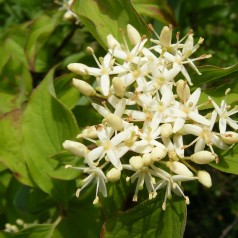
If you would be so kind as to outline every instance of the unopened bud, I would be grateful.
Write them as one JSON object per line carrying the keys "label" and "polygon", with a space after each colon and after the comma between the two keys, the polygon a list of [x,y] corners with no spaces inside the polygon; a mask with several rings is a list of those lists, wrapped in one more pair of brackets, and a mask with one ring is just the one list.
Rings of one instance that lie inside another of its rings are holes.
{"label": "unopened bud", "polygon": [[72,80],[74,87],[76,87],[80,92],[81,93],[85,95],[86,96],[90,96],[88,97],[96,95],[96,91],[95,90],[91,85],[86,82],[85,81],[74,78]]}
{"label": "unopened bud", "polygon": [[184,102],[186,102],[190,96],[190,89],[186,81],[182,80],[180,80],[176,82],[176,91],[179,98]]}
{"label": "unopened bud", "polygon": [[166,164],[167,168],[168,166],[170,170],[175,173],[179,175],[185,175],[183,176],[193,177],[193,173],[182,163],[177,161],[168,161]]}
{"label": "unopened bud", "polygon": [[118,77],[114,77],[112,80],[112,83],[114,91],[115,91],[115,95],[119,97],[123,97],[125,92],[126,88],[122,80]]}
{"label": "unopened bud", "polygon": [[166,155],[167,154],[166,150],[159,147],[155,147],[154,149],[153,147],[151,154],[151,158],[153,161],[157,161],[163,159]]}
{"label": "unopened bud", "polygon": [[81,75],[87,75],[87,72],[88,66],[85,65],[80,63],[70,63],[67,67],[68,69],[74,73]]}
{"label": "unopened bud", "polygon": [[87,154],[88,150],[87,147],[83,144],[78,142],[67,140],[63,142],[63,148],[69,151],[73,154],[77,156],[83,156],[86,152]]}
{"label": "unopened bud", "polygon": [[189,57],[193,52],[194,43],[193,34],[189,34],[188,38],[187,39],[184,44],[184,47],[182,52],[185,57]]}
{"label": "unopened bud", "polygon": [[130,165],[134,168],[132,169],[139,170],[143,167],[144,163],[143,162],[142,157],[138,156],[134,156],[130,158],[130,159],[129,161]]}
{"label": "unopened bud", "polygon": [[211,162],[215,160],[216,156],[215,154],[208,151],[201,151],[197,152],[190,156],[191,160],[196,163],[199,164],[206,164]]}
{"label": "unopened bud", "polygon": [[98,137],[98,133],[96,128],[95,126],[92,126],[88,127],[85,129],[78,135],[77,136],[76,138],[78,139],[81,138],[91,138],[93,139]]}
{"label": "unopened bud", "polygon": [[161,126],[161,136],[164,137],[170,137],[173,133],[173,129],[171,124],[170,123],[166,123],[162,125]]}
{"label": "unopened bud", "polygon": [[147,166],[151,164],[151,162],[153,162],[151,158],[151,154],[149,153],[144,154],[142,157],[144,167],[145,166]]}
{"label": "unopened bud", "polygon": [[238,133],[232,131],[228,131],[225,133],[220,135],[222,140],[227,144],[231,144],[238,143]]}
{"label": "unopened bud", "polygon": [[107,42],[109,50],[110,49],[121,49],[120,43],[110,34],[107,36]]}
{"label": "unopened bud", "polygon": [[132,25],[128,24],[127,27],[127,31],[128,37],[132,45],[135,45],[141,42],[141,37],[139,33]]}
{"label": "unopened bud", "polygon": [[206,187],[209,188],[212,186],[212,182],[211,177],[209,173],[203,170],[199,170],[201,171],[198,171],[197,178],[198,176],[198,181]]}
{"label": "unopened bud", "polygon": [[115,182],[119,180],[121,176],[121,171],[119,169],[113,168],[107,172],[106,176],[108,180],[108,181],[113,182]]}
{"label": "unopened bud", "polygon": [[108,113],[104,120],[108,125],[108,126],[113,128],[114,130],[118,131],[122,129],[122,119],[118,116],[112,113]]}
{"label": "unopened bud", "polygon": [[160,45],[163,47],[169,47],[171,45],[172,35],[172,29],[167,26],[164,26],[160,34]]}

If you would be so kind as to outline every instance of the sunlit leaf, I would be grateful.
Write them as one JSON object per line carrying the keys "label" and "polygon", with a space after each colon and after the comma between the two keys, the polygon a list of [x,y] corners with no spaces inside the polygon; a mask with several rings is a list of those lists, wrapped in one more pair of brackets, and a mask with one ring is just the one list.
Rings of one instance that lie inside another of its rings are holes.
{"label": "sunlit leaf", "polygon": [[140,16],[135,10],[132,5],[130,0],[112,0],[114,1],[106,0],[102,1],[94,0],[89,1],[87,0],[79,0],[74,2],[72,9],[80,18],[92,34],[103,47],[107,49],[106,35],[112,34],[119,42],[123,43],[122,35],[120,29],[126,30],[127,24],[129,23],[138,29],[138,31],[142,34],[148,35],[148,31],[147,27],[145,23]]}
{"label": "sunlit leaf", "polygon": [[33,94],[25,111],[23,119],[23,147],[26,160],[29,167],[29,171],[35,183],[44,191],[59,199],[63,199],[65,195],[67,197],[71,194],[63,194],[66,193],[64,184],[53,180],[49,175],[57,166],[58,162],[52,159],[49,159],[50,156],[62,150],[62,144],[64,140],[74,138],[78,131],[77,125],[73,115],[64,105],[55,98],[55,93],[52,80],[54,73],[52,69]]}
{"label": "sunlit leaf", "polygon": [[28,172],[21,148],[21,132],[22,114],[21,110],[15,110],[10,113],[6,114],[0,118],[0,135],[1,133],[0,142],[0,162],[4,164],[8,168],[12,171],[15,177],[24,184],[28,185],[32,185],[32,182]]}

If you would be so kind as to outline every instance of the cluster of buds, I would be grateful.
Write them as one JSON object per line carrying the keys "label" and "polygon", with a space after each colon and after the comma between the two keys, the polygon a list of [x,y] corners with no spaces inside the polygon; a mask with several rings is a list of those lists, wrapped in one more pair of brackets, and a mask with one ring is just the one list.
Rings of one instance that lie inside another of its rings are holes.
{"label": "cluster of buds", "polygon": [[[189,204],[189,198],[184,194],[181,183],[186,181],[197,180],[206,187],[211,187],[212,183],[210,175],[207,171],[198,169],[202,165],[214,161],[218,162],[218,156],[214,147],[223,150],[227,149],[233,144],[238,142],[238,133],[229,130],[238,130],[238,124],[230,117],[238,111],[237,106],[231,109],[224,98],[219,107],[211,97],[207,99],[212,109],[207,115],[202,114],[198,104],[201,92],[200,87],[191,92],[192,81],[186,67],[187,63],[200,75],[199,69],[195,66],[194,61],[211,57],[211,55],[202,55],[197,58],[190,58],[203,41],[202,37],[195,44],[191,30],[184,38],[179,39],[179,32],[176,36],[176,43],[172,43],[172,31],[171,27],[164,26],[159,36],[150,25],[150,29],[155,33],[157,39],[149,39],[145,36],[141,36],[133,26],[127,25],[127,35],[122,31],[124,43],[120,44],[112,35],[107,35],[108,51],[105,57],[97,59],[92,48],[88,48],[99,67],[92,67],[79,63],[70,63],[67,68],[78,75],[89,75],[95,77],[97,86],[93,88],[89,83],[79,79],[73,79],[73,85],[83,94],[90,98],[93,107],[103,118],[100,125],[92,125],[83,130],[77,137],[78,141],[66,140],[63,144],[64,149],[84,160],[84,166],[78,167],[66,164],[66,168],[77,169],[88,175],[83,180],[83,185],[77,191],[75,195],[79,196],[81,190],[93,182],[96,182],[96,195],[94,204],[99,201],[98,193],[101,192],[103,196],[107,196],[107,183],[114,183],[125,177],[127,182],[136,183],[133,201],[137,201],[140,189],[147,189],[149,199],[156,197],[158,192],[165,187],[165,194],[162,209],[166,210],[166,200],[172,197],[172,192],[185,198],[186,203]],[[120,176],[124,172],[127,176]],[[219,126],[214,127],[217,121]]]}
{"label": "cluster of buds", "polygon": [[17,219],[16,222],[16,224],[12,224],[8,223],[5,224],[5,228],[4,230],[5,232],[14,233],[18,232],[23,229],[28,227],[30,225],[26,223],[21,219]]}

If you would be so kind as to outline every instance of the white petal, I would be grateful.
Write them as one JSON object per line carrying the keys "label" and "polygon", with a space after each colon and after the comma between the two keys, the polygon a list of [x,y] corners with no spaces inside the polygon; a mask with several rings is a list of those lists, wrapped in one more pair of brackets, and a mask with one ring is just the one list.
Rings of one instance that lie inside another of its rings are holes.
{"label": "white petal", "polygon": [[105,117],[111,112],[107,111],[109,110],[104,107],[94,103],[92,103],[92,106],[104,117]]}
{"label": "white petal", "polygon": [[194,153],[204,150],[205,146],[205,140],[201,138],[199,138],[195,145],[194,152]]}
{"label": "white petal", "polygon": [[126,131],[123,131],[114,136],[111,140],[111,144],[112,142],[113,146],[117,146],[118,145],[127,138],[128,138],[129,135],[130,137],[131,132],[128,130],[124,130]]}
{"label": "white petal", "polygon": [[190,96],[186,104],[188,107],[191,102],[193,105],[193,106],[197,105],[197,103],[200,97],[201,92],[201,88],[197,88]]}
{"label": "white petal", "polygon": [[237,123],[233,120],[229,118],[228,117],[227,122],[229,125],[231,127],[236,130],[238,129],[238,127]]}
{"label": "white petal", "polygon": [[183,158],[184,156],[184,149],[182,149],[183,145],[183,137],[180,135],[176,136],[174,136],[173,140],[174,142],[175,150],[177,154],[180,158]]}
{"label": "white petal", "polygon": [[104,148],[101,146],[98,147],[89,152],[87,156],[88,159],[93,161],[97,159],[102,156],[104,152]]}
{"label": "white petal", "polygon": [[191,135],[199,136],[201,133],[203,129],[199,126],[191,124],[185,124],[181,130],[180,129],[180,133],[182,133],[184,135],[193,134]]}
{"label": "white petal", "polygon": [[226,120],[224,118],[220,118],[219,121],[219,127],[220,133],[224,134],[226,131]]}
{"label": "white petal", "polygon": [[110,79],[108,74],[103,74],[98,81],[98,84],[101,89],[104,96],[108,96],[109,92],[110,83]]}
{"label": "white petal", "polygon": [[114,151],[110,149],[110,150],[107,151],[107,155],[112,164],[118,169],[120,170],[122,169],[122,165],[120,159],[118,159]]}
{"label": "white petal", "polygon": [[124,98],[120,100],[116,107],[116,109],[114,113],[116,115],[120,117],[124,114],[126,103],[126,99]]}
{"label": "white petal", "polygon": [[201,124],[209,126],[210,125],[210,121],[208,120],[204,117],[199,114],[192,111],[191,112],[190,111],[188,115],[189,117],[189,118]]}
{"label": "white petal", "polygon": [[173,129],[173,133],[175,133],[180,130],[183,126],[185,122],[185,119],[183,118],[176,118],[175,122],[174,123]]}

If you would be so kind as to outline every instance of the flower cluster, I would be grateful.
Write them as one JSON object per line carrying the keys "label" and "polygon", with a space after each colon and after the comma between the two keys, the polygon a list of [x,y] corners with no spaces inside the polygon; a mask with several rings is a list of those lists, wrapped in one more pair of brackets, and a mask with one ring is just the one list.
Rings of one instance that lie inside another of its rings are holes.
{"label": "flower cluster", "polygon": [[[195,66],[194,61],[211,57],[211,55],[202,55],[197,58],[190,58],[204,40],[200,38],[196,44],[191,30],[184,38],[179,39],[179,34],[176,35],[177,42],[172,44],[172,27],[164,27],[159,35],[154,32],[158,39],[149,39],[145,36],[141,36],[133,26],[127,25],[127,36],[122,32],[124,43],[120,44],[112,35],[107,35],[108,53],[102,58],[97,59],[92,48],[88,48],[99,67],[92,67],[79,63],[73,63],[68,65],[69,70],[80,75],[89,75],[95,77],[97,85],[96,89],[83,80],[73,78],[73,85],[83,94],[90,98],[93,106],[103,118],[101,124],[87,127],[77,136],[78,141],[66,140],[63,144],[63,148],[84,159],[84,167],[75,167],[67,164],[66,167],[80,170],[88,176],[83,181],[82,187],[77,190],[76,195],[92,182],[96,182],[96,196],[93,204],[99,201],[98,193],[101,192],[103,196],[107,196],[106,183],[115,182],[123,178],[122,173],[127,173],[126,181],[136,183],[133,201],[137,201],[139,191],[146,187],[150,199],[154,198],[161,189],[165,187],[165,195],[162,207],[165,211],[167,199],[171,198],[173,192],[185,198],[187,205],[190,199],[184,194],[181,183],[185,181],[197,180],[206,187],[211,187],[212,183],[209,173],[204,170],[197,170],[200,165],[219,160],[214,147],[225,151],[231,145],[238,142],[238,134],[230,130],[238,130],[238,124],[230,117],[238,111],[237,107],[231,109],[224,99],[219,107],[211,97],[207,102],[213,109],[205,116],[199,108],[198,102],[202,91],[199,87],[191,93],[192,80],[185,66],[188,64],[200,75],[199,69]],[[91,142],[90,146],[85,145],[84,141]],[[151,25],[150,30],[155,31]],[[219,126],[214,126],[217,121]]]}

